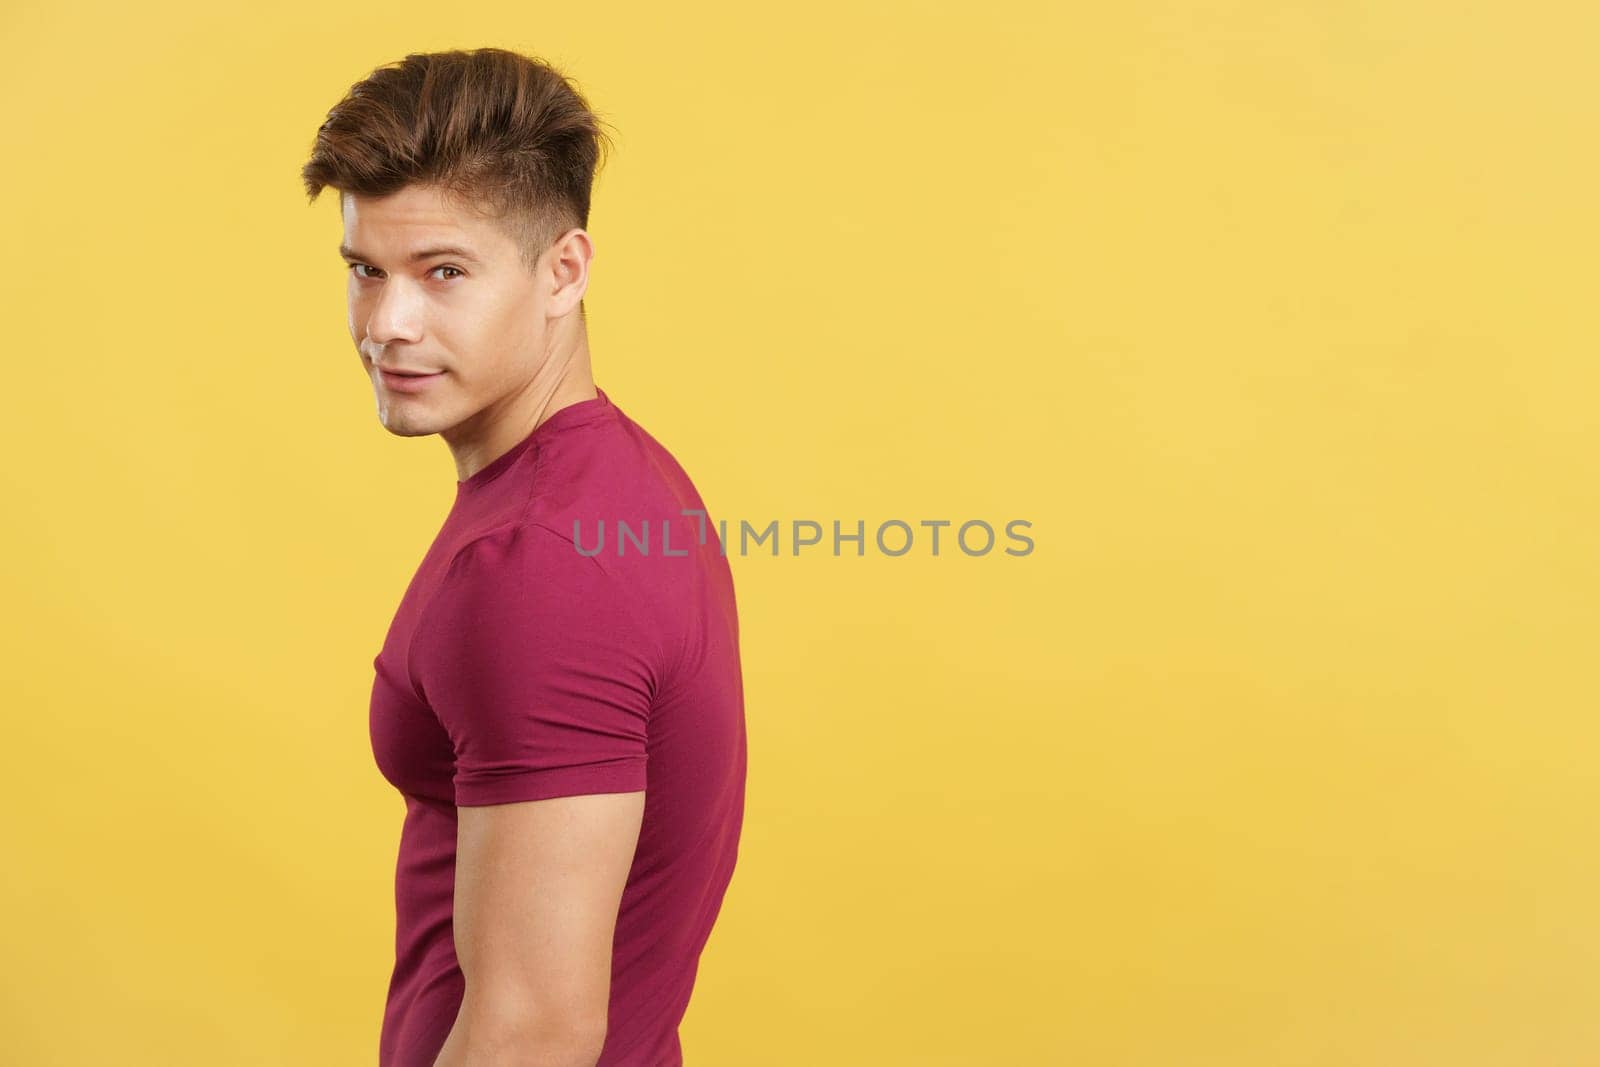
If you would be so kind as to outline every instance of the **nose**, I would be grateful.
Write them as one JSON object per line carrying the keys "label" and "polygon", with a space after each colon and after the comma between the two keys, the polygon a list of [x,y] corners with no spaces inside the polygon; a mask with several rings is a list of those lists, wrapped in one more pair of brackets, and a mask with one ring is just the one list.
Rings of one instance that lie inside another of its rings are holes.
{"label": "nose", "polygon": [[368,344],[375,349],[397,342],[414,342],[421,339],[421,313],[420,302],[408,287],[387,278],[379,289],[368,310],[365,329]]}

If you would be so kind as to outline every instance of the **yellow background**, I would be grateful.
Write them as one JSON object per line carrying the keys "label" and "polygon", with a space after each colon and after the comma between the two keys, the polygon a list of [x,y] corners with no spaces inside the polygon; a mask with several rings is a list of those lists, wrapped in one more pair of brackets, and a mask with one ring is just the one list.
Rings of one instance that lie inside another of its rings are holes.
{"label": "yellow background", "polygon": [[336,196],[307,207],[297,176],[325,110],[369,69],[413,51],[494,44],[534,53],[567,69],[621,136],[596,188],[589,315],[597,383],[684,462],[716,515],[733,521],[1031,520],[1031,556],[881,555],[736,556],[750,732],[748,806],[739,866],[682,1029],[688,1067],[972,1065],[1576,1065],[1600,1062],[1595,491],[1596,14],[1590,4],[1429,2],[992,4],[961,12],[922,5],[50,4],[5,9],[5,154],[4,697],[1,1059],[21,1065],[348,1065],[374,1062],[393,937],[392,864],[403,808],[371,761],[366,721],[371,662],[399,595],[454,494],[445,446],[383,432],[346,326]]}

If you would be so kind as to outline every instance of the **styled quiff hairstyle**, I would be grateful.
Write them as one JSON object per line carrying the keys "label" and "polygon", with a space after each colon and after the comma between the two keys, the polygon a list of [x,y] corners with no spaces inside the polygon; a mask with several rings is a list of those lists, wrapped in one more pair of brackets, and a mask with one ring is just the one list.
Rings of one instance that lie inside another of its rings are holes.
{"label": "styled quiff hairstyle", "polygon": [[439,187],[449,198],[496,222],[519,246],[522,262],[530,272],[557,237],[573,227],[587,228],[594,176],[612,147],[604,126],[570,78],[546,62],[502,48],[413,53],[372,71],[329,111],[301,174],[310,203],[327,187],[362,196],[383,197],[414,183]]}

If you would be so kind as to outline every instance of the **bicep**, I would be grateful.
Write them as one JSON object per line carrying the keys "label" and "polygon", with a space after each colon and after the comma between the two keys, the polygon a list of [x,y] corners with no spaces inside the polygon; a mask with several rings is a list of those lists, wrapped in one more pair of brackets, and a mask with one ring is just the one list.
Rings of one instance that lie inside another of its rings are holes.
{"label": "bicep", "polygon": [[459,808],[453,925],[456,953],[467,986],[463,1011],[481,1011],[492,1017],[521,1016],[521,1021],[556,1027],[604,1028],[609,997],[614,931],[621,899],[634,856],[644,808],[644,791],[575,795],[511,803]]}

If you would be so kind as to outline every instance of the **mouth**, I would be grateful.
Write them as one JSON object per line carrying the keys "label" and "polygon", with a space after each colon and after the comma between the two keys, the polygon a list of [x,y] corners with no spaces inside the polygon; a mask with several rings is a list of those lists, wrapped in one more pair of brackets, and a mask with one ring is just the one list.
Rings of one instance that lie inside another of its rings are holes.
{"label": "mouth", "polygon": [[386,389],[398,392],[411,393],[423,391],[433,382],[446,372],[393,371],[381,368],[379,372],[380,381]]}

